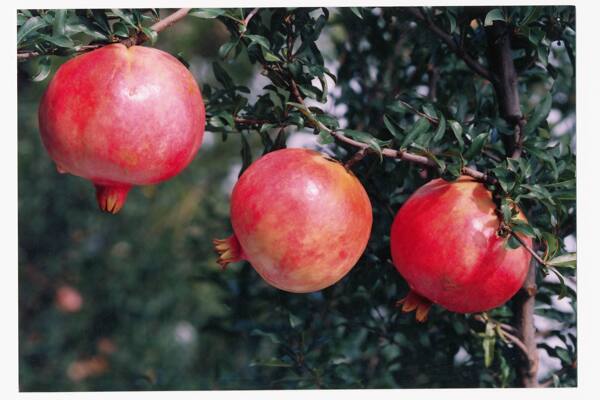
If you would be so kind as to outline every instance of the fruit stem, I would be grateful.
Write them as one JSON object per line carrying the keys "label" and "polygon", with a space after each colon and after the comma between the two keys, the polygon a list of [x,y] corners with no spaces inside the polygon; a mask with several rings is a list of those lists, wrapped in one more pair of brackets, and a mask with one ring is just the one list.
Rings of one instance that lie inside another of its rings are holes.
{"label": "fruit stem", "polygon": [[402,312],[408,313],[416,310],[416,320],[421,323],[425,322],[427,319],[429,311],[432,305],[432,302],[414,291],[410,290],[407,296],[396,303],[397,308],[401,306]]}
{"label": "fruit stem", "polygon": [[243,260],[243,251],[239,242],[235,235],[231,235],[231,236],[225,239],[214,239],[213,242],[214,248],[219,256],[217,260],[222,269],[226,269],[226,268],[229,263],[236,262]]}
{"label": "fruit stem", "polygon": [[95,184],[97,201],[100,209],[105,212],[115,214],[124,206],[128,193],[132,186],[130,185],[105,185]]}

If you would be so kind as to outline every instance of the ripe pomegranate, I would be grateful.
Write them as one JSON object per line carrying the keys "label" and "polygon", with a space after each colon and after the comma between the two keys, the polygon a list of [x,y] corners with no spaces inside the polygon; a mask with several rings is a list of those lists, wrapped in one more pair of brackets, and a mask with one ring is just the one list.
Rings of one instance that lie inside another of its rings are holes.
{"label": "ripe pomegranate", "polygon": [[[417,311],[417,320],[425,321],[432,301],[451,311],[462,313],[482,312],[501,305],[512,297],[522,285],[526,277],[531,256],[523,246],[513,250],[504,245],[507,239],[498,235],[500,221],[496,213],[492,195],[483,184],[464,176],[453,182],[435,179],[418,189],[406,202],[395,217],[391,231],[391,253],[394,264],[411,288],[409,295],[403,300],[403,311]],[[531,238],[520,236],[530,246]],[[522,213],[519,218],[526,219]]]}
{"label": "ripe pomegranate", "polygon": [[192,75],[176,58],[160,50],[139,46],[126,47],[121,44],[112,44],[71,59],[59,68],[44,94],[39,109],[39,124],[43,143],[62,174],[66,172],[91,180],[95,186],[98,204],[103,211],[115,213],[121,209],[132,186],[154,184],[175,176],[189,164],[200,147],[205,127],[205,110],[200,90]]}
{"label": "ripe pomegranate", "polygon": [[356,177],[339,163],[315,151],[304,149],[283,149],[269,153],[251,165],[242,175],[234,187],[231,202],[231,219],[234,235],[226,239],[213,241],[220,256],[218,262],[223,267],[232,262],[246,259],[266,282],[282,290],[299,293],[316,291],[332,285],[346,275],[356,263],[367,245],[372,225],[372,211],[370,201],[364,189]]}

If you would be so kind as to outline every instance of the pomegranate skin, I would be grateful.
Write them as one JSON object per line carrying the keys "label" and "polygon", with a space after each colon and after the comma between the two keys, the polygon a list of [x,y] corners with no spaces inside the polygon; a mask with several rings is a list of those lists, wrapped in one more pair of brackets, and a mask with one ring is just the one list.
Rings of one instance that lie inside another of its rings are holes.
{"label": "pomegranate skin", "polygon": [[[528,271],[531,255],[525,248],[511,249],[505,246],[506,239],[497,235],[500,223],[491,194],[484,185],[464,175],[454,182],[435,179],[418,189],[405,203],[395,217],[391,231],[391,252],[394,265],[417,296],[410,294],[407,298],[411,305],[405,311],[417,310],[417,319],[419,319],[419,301],[428,300],[454,312],[465,313],[481,312],[500,306],[512,297],[523,284]],[[425,319],[428,307],[424,307],[420,318]],[[530,247],[531,239],[525,236],[520,236]],[[520,217],[526,219],[521,212]]]}
{"label": "pomegranate skin", "polygon": [[217,249],[221,254],[220,265],[243,259],[248,260],[261,277],[271,285],[289,292],[301,293],[317,291],[334,284],[347,274],[356,263],[365,249],[370,235],[372,223],[372,210],[369,198],[357,178],[339,163],[315,151],[303,149],[284,149],[269,153],[251,165],[243,174],[234,187],[231,202],[231,222],[235,235],[222,241],[215,241]]}
{"label": "pomegranate skin", "polygon": [[115,213],[123,206],[129,189],[134,185],[155,184],[175,176],[189,164],[201,146],[205,125],[205,110],[200,90],[192,75],[177,59],[165,52],[153,48],[138,46],[126,47],[121,44],[112,44],[73,58],[59,68],[43,96],[39,109],[39,127],[44,145],[59,170],[91,180],[96,187],[99,206],[105,211]]}

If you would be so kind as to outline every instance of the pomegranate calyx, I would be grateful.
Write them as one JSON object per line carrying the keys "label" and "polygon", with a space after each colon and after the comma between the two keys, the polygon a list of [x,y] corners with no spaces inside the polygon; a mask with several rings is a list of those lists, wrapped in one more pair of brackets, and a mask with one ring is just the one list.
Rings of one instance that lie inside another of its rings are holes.
{"label": "pomegranate calyx", "polygon": [[407,313],[417,310],[415,316],[417,321],[421,323],[425,322],[427,319],[429,311],[432,305],[432,302],[415,292],[416,291],[410,290],[406,297],[398,301],[396,304],[397,307],[401,307],[402,312]]}
{"label": "pomegranate calyx", "polygon": [[127,198],[128,193],[131,188],[131,185],[105,185],[95,184],[97,201],[100,209],[105,212],[113,214],[118,213],[125,203]]}
{"label": "pomegranate calyx", "polygon": [[214,248],[218,255],[217,263],[218,263],[224,271],[229,263],[241,261],[243,259],[241,246],[238,240],[235,235],[231,235],[231,236],[225,239],[214,239],[213,242]]}

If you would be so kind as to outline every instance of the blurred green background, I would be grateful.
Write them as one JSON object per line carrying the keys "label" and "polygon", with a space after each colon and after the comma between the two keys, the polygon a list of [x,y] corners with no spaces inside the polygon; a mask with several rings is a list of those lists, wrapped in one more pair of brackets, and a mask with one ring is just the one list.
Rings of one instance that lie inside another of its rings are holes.
{"label": "blurred green background", "polygon": [[[247,289],[248,281],[261,285],[249,269],[240,277],[239,264],[222,273],[215,261],[211,239],[229,234],[228,197],[240,167],[239,145],[232,136],[226,143],[208,133],[196,158],[188,168],[175,178],[156,186],[137,188],[131,192],[125,210],[116,216],[101,213],[96,206],[93,185],[75,176],[58,174],[44,149],[38,132],[37,113],[38,102],[50,79],[36,84],[20,73],[18,85],[18,134],[20,374],[21,390],[30,391],[158,388],[199,389],[253,385],[255,378],[246,372],[252,353],[259,352],[248,335],[210,330],[211,319],[227,317],[235,309],[243,310],[250,299],[238,295]],[[220,22],[191,19],[182,22],[160,35],[157,46],[174,54],[183,53],[200,83],[213,83],[210,64],[229,34]],[[242,82],[252,76],[250,63],[237,66],[231,73]],[[54,57],[53,71],[67,59]]]}

